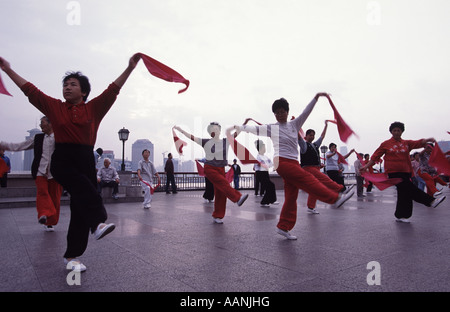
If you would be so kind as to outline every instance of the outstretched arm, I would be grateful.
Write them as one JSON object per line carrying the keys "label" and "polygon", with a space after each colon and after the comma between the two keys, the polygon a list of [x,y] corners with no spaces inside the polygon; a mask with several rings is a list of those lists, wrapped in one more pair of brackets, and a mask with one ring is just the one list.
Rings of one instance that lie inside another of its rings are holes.
{"label": "outstretched arm", "polygon": [[4,59],[5,58],[0,57],[0,67],[11,79],[16,85],[20,88],[28,82],[28,81],[23,78],[12,69],[9,62]]}
{"label": "outstretched arm", "polygon": [[202,144],[202,139],[194,136],[194,135],[188,133],[182,129],[178,126],[174,126],[173,128],[181,133],[196,143],[200,145]]}
{"label": "outstretched arm", "polygon": [[305,108],[301,114],[296,118],[295,117],[294,121],[299,129],[301,128],[301,127],[309,116],[318,100],[320,96],[327,96],[327,93],[322,93],[317,93],[313,99],[311,101]]}
{"label": "outstretched arm", "polygon": [[120,89],[123,85],[124,85],[131,73],[134,69],[141,58],[141,57],[138,52],[130,58],[128,66],[125,70],[114,82]]}
{"label": "outstretched arm", "polygon": [[319,136],[323,139],[325,137],[327,130],[328,124],[328,120],[325,120],[325,125],[321,135]]}

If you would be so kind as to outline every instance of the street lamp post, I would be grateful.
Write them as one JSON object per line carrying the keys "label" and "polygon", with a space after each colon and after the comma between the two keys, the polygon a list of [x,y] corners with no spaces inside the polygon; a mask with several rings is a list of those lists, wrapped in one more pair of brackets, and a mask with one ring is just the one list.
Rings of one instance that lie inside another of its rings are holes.
{"label": "street lamp post", "polygon": [[123,142],[123,146],[122,157],[121,171],[125,171],[124,154],[125,145],[125,141],[127,141],[130,133],[128,129],[125,129],[124,127],[118,131],[119,139]]}
{"label": "street lamp post", "polygon": [[328,150],[328,147],[326,146],[321,146],[320,149],[323,154],[324,164],[324,174],[326,171],[325,163],[326,161],[325,154]]}

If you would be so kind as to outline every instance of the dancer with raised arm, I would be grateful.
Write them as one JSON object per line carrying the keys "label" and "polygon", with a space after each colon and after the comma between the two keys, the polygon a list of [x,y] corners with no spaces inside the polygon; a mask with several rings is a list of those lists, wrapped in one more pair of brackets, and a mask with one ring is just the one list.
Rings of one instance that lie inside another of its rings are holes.
{"label": "dancer with raised arm", "polygon": [[385,167],[385,171],[390,179],[400,179],[400,183],[396,184],[397,192],[397,200],[395,213],[396,221],[406,223],[410,222],[409,218],[412,216],[413,206],[413,201],[421,203],[429,207],[437,207],[446,197],[434,198],[416,187],[411,180],[412,171],[413,171],[410,159],[410,151],[417,148],[425,147],[428,142],[435,142],[435,138],[431,138],[416,140],[406,140],[402,139],[402,135],[405,130],[404,124],[398,121],[390,124],[389,131],[392,135],[390,139],[383,142],[372,155],[370,161],[361,168],[361,172],[363,172],[377,162],[384,154]]}
{"label": "dancer with raised arm", "polygon": [[318,93],[306,107],[300,115],[293,120],[288,121],[289,108],[289,104],[287,100],[283,98],[276,100],[272,106],[272,110],[278,123],[272,124],[252,126],[246,125],[237,125],[227,130],[244,131],[258,135],[270,137],[273,143],[274,151],[274,168],[283,179],[284,183],[285,202],[284,202],[277,227],[277,233],[292,241],[298,238],[289,232],[295,225],[297,217],[297,203],[298,193],[300,189],[314,196],[318,199],[326,203],[335,205],[335,207],[339,207],[353,195],[353,192],[344,194],[331,190],[314,177],[313,175],[301,168],[299,163],[298,142],[298,132],[312,111],[320,96],[327,96],[327,93]]}
{"label": "dancer with raised arm", "polygon": [[111,83],[103,93],[86,103],[91,87],[88,78],[79,72],[67,73],[63,79],[62,90],[64,101],[50,97],[42,92],[34,85],[16,73],[5,59],[0,57],[0,67],[24,93],[32,104],[52,121],[55,139],[55,149],[51,161],[51,173],[57,182],[61,184],[70,194],[70,205],[71,215],[67,238],[67,248],[63,258],[68,270],[85,271],[86,267],[78,258],[83,254],[87,247],[90,231],[96,239],[100,239],[115,229],[114,223],[106,224],[107,214],[101,197],[97,191],[97,183],[95,163],[93,155],[93,147],[96,141],[98,129],[101,121],[113,104],[122,87],[136,66],[141,57],[138,53],[131,57],[125,70],[115,81]]}
{"label": "dancer with raised arm", "polygon": [[225,167],[228,166],[227,156],[230,143],[227,138],[220,139],[221,125],[216,122],[211,122],[206,129],[212,138],[200,138],[188,133],[176,125],[174,129],[180,132],[188,138],[203,147],[205,154],[206,162],[205,160],[204,171],[205,175],[214,187],[214,195],[215,199],[214,204],[214,210],[212,216],[215,223],[222,224],[225,215],[227,198],[241,206],[247,198],[248,194],[242,194],[237,190],[231,187],[225,176]]}

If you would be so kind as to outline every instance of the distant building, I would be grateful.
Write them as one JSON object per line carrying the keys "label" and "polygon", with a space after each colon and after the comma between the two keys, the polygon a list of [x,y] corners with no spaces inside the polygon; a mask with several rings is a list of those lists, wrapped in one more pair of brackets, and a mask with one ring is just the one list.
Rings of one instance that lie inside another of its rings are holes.
{"label": "distant building", "polygon": [[132,171],[136,171],[137,170],[139,161],[142,159],[142,152],[144,149],[148,149],[150,151],[150,155],[149,160],[153,162],[154,164],[154,145],[150,140],[146,139],[137,139],[132,145],[132,152],[131,167]]}

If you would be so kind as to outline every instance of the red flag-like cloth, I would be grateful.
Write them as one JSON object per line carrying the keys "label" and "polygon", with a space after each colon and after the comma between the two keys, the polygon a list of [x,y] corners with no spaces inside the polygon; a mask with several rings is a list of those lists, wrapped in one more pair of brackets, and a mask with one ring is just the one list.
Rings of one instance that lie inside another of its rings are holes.
{"label": "red flag-like cloth", "polygon": [[4,85],[0,74],[0,94],[4,94],[7,95],[12,96],[6,89]]}
{"label": "red flag-like cloth", "polygon": [[234,180],[234,170],[232,166],[228,172],[226,172],[225,176],[229,184],[230,183]]}
{"label": "red flag-like cloth", "polygon": [[402,180],[401,178],[389,178],[387,174],[385,173],[373,173],[365,172],[360,175],[363,177],[367,180],[373,183],[379,190],[383,190],[387,188],[395,185],[403,181]]}
{"label": "red flag-like cloth", "polygon": [[190,82],[177,72],[169,67],[150,57],[142,53],[139,53],[145,65],[150,73],[155,76],[161,79],[171,82],[184,83],[186,87],[177,93],[181,93],[187,90]]}
{"label": "red flag-like cloth", "polygon": [[[233,170],[232,166],[228,172],[226,172],[225,177],[229,184],[230,183],[233,181],[234,177],[234,168]],[[204,168],[200,163],[200,162],[196,160],[196,164],[199,177],[200,176],[205,177]]]}
{"label": "red flag-like cloth", "polygon": [[158,184],[154,187],[150,184],[152,183],[147,183],[147,181],[143,180],[140,181],[142,182],[148,186],[150,187],[150,193],[153,195],[155,191],[160,185],[159,181]]}
{"label": "red flag-like cloth", "polygon": [[344,157],[343,155],[336,151],[336,153],[338,156],[338,163],[340,163],[348,165],[348,163]]}
{"label": "red flag-like cloth", "polygon": [[181,155],[183,154],[183,147],[187,145],[187,143],[179,138],[176,134],[173,128],[172,127],[172,132],[175,145],[178,153]]}
{"label": "red flag-like cloth", "polygon": [[356,134],[348,125],[343,119],[337,110],[329,95],[325,95],[328,99],[332,109],[333,109],[334,115],[338,129],[339,134],[340,138],[343,142],[347,142],[348,139],[352,134],[356,135]]}
{"label": "red flag-like cloth", "polygon": [[438,144],[435,144],[429,158],[428,163],[430,165],[436,168],[439,172],[444,174],[450,176],[450,164],[446,157],[440,148]]}
{"label": "red flag-like cloth", "polygon": [[1,158],[0,159],[0,178],[3,177],[3,174],[8,172],[10,168],[8,166],[5,161]]}
{"label": "red flag-like cloth", "polygon": [[204,177],[205,175],[203,166],[201,165],[199,161],[196,160],[195,163],[196,161],[197,172],[198,170],[198,175]]}
{"label": "red flag-like cloth", "polygon": [[227,134],[227,138],[232,148],[234,153],[241,162],[243,164],[255,164],[260,162],[242,145],[236,140],[235,140],[234,136],[228,133]]}

